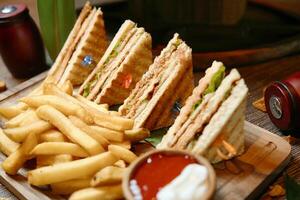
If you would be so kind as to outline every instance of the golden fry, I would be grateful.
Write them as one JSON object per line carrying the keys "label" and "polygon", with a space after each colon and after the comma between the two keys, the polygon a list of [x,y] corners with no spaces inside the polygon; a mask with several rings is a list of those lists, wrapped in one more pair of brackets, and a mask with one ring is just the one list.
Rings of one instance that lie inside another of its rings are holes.
{"label": "golden fry", "polygon": [[45,142],[40,144],[39,144],[32,150],[30,154],[35,155],[50,155],[65,154],[69,154],[73,156],[80,157],[88,157],[88,153],[78,145],[76,144],[65,142]]}
{"label": "golden fry", "polygon": [[114,166],[121,168],[126,168],[126,164],[124,160],[119,160],[115,163],[114,163],[113,167]]}
{"label": "golden fry", "polygon": [[26,104],[22,103],[18,103],[18,104],[12,106],[8,106],[2,107],[1,105],[0,110],[0,115],[7,119],[11,119],[11,118],[15,117],[25,111],[28,107]]}
{"label": "golden fry", "polygon": [[29,154],[33,148],[37,145],[38,142],[37,137],[35,133],[30,133],[26,138],[25,140],[18,149],[7,157],[2,164],[2,167],[6,173],[13,175],[17,173],[18,170],[22,167],[26,160],[30,158],[30,154]]}
{"label": "golden fry", "polygon": [[127,169],[125,168],[121,168],[113,166],[109,166],[102,169],[94,175],[93,179],[91,181],[91,186],[95,187],[100,186],[110,185],[117,184],[121,184],[122,180],[124,174]]}
{"label": "golden fry", "polygon": [[87,188],[79,190],[75,192],[70,196],[69,200],[88,200],[86,199],[93,200],[99,200],[97,199],[106,200],[112,200],[125,198],[123,197],[123,193],[121,185],[116,185],[114,186],[109,186],[93,188]]}
{"label": "golden fry", "polygon": [[33,112],[29,112],[26,117],[22,120],[19,126],[20,126],[20,127],[29,125],[35,122],[40,121],[40,119],[37,115],[35,111],[31,110],[29,110]]}
{"label": "golden fry", "polygon": [[41,120],[40,120],[26,126],[18,127],[14,128],[4,129],[4,131],[10,138],[16,142],[20,142],[24,141],[27,136],[31,133],[34,133],[39,134],[52,128],[52,125],[45,121]]}
{"label": "golden fry", "polygon": [[142,128],[136,128],[138,129],[126,130],[125,133],[125,139],[130,141],[133,142],[137,142],[143,140],[148,137],[150,136],[150,131],[148,129]]}
{"label": "golden fry", "polygon": [[77,116],[88,123],[92,123],[92,121],[91,117],[87,117],[86,114],[88,114],[82,107],[78,105],[66,100],[63,98],[52,95],[43,95],[39,96],[24,97],[19,101],[21,101],[27,104],[32,107],[36,108],[41,106],[44,105],[49,105],[53,107],[58,110],[66,116],[73,115]]}
{"label": "golden fry", "polygon": [[96,131],[94,130],[89,126],[78,118],[74,116],[69,116],[69,118],[71,121],[75,126],[83,131],[100,143],[103,146],[101,147],[107,148],[108,144],[109,146],[109,141],[104,137]]}
{"label": "golden fry", "polygon": [[51,184],[51,188],[53,193],[55,194],[66,195],[70,194],[78,190],[85,188],[90,187],[91,178],[85,178],[81,179],[78,179],[67,181],[56,183]]}
{"label": "golden fry", "polygon": [[6,133],[5,135],[3,131],[0,127],[0,148],[1,152],[2,152],[6,155],[8,156],[9,155],[13,153],[14,152],[19,148],[20,144],[13,141],[8,137],[7,137]]}
{"label": "golden fry", "polygon": [[60,163],[69,162],[73,160],[73,156],[72,156],[68,154],[63,154],[59,155],[40,155],[36,156],[36,160],[37,168],[43,167],[44,166],[55,165]]}
{"label": "golden fry", "polygon": [[78,144],[86,150],[90,155],[94,155],[100,153],[104,151],[104,148],[97,141],[81,130],[72,124],[72,122],[65,116],[60,112],[54,108],[50,106],[46,105],[39,107],[37,111],[38,116],[43,119],[48,121],[57,128],[72,141]]}
{"label": "golden fry", "polygon": [[59,131],[54,129],[51,129],[47,131],[41,134],[40,133],[39,141],[40,143],[45,142],[64,142],[68,140],[66,136],[64,135]]}
{"label": "golden fry", "polygon": [[112,115],[104,113],[98,112],[94,112],[94,122],[98,125],[107,128],[119,131],[122,131],[132,129],[134,124],[134,120]]}
{"label": "golden fry", "polygon": [[122,142],[124,137],[124,133],[120,131],[117,131],[106,128],[101,127],[97,126],[90,126],[90,128],[94,130],[96,133],[101,135],[107,139],[107,140],[115,142]]}
{"label": "golden fry", "polygon": [[123,159],[126,163],[130,163],[134,161],[137,157],[134,153],[127,149],[116,145],[109,145],[108,148],[109,152],[110,152],[117,157],[119,157],[122,161]]}
{"label": "golden fry", "polygon": [[5,128],[14,128],[19,126],[25,118],[26,118],[32,113],[36,113],[32,110],[29,110],[25,111],[16,116],[5,123]]}
{"label": "golden fry", "polygon": [[108,110],[109,107],[108,104],[96,104],[96,103],[89,100],[85,98],[80,95],[75,95],[76,99],[83,104],[86,104],[84,105],[91,107],[89,108],[93,108],[102,112],[106,113],[110,112]]}
{"label": "golden fry", "polygon": [[65,163],[63,163],[51,166],[42,167],[38,169],[32,170],[28,172],[28,181],[30,184],[38,186],[61,182],[79,178],[91,176],[101,169],[107,166],[111,165],[116,162],[119,158],[115,157],[111,152],[105,152],[98,155],[86,158]]}
{"label": "golden fry", "polygon": [[88,110],[87,112],[85,108],[76,98],[65,93],[59,88],[54,84],[50,84],[44,84],[43,89],[45,95],[53,95],[64,99],[67,101],[82,107],[83,108],[77,111],[77,116],[88,124],[92,124],[93,123],[93,119],[91,115],[90,117]]}
{"label": "golden fry", "polygon": [[111,142],[112,145],[116,145],[127,149],[131,149],[131,142],[127,140],[126,141],[118,142]]}

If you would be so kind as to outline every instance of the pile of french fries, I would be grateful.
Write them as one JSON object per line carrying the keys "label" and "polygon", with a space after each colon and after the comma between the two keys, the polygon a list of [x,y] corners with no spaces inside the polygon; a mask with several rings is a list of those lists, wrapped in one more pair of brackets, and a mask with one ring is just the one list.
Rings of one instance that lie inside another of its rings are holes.
{"label": "pile of french fries", "polygon": [[149,131],[145,129],[133,129],[133,120],[123,118],[117,112],[108,110],[108,106],[104,104],[99,105],[87,100],[81,96],[73,95],[73,90],[72,86],[69,82],[60,88],[53,84],[49,83],[43,85],[43,95],[22,97],[19,101],[19,103],[13,106],[0,108],[0,115],[7,119],[4,125],[4,129],[0,129],[0,150],[8,157],[2,162],[2,167],[6,173],[13,175],[17,173],[19,169],[23,167],[25,162],[32,159],[36,159],[36,168],[27,172],[28,183],[35,186],[50,186],[51,191],[56,194],[65,195],[70,195],[68,199],[119,199],[123,197],[121,186],[122,177],[128,165],[138,157],[131,150],[131,144],[149,136]]}

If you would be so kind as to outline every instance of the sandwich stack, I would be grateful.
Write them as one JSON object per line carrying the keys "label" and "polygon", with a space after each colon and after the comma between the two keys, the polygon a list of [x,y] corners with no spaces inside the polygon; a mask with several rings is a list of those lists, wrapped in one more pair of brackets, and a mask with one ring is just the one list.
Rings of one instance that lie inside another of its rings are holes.
{"label": "sandwich stack", "polygon": [[242,154],[244,150],[244,135],[243,131],[244,123],[244,114],[246,106],[246,100],[248,89],[240,75],[236,69],[232,69],[230,73],[224,78],[225,70],[223,63],[215,61],[209,69],[207,69],[205,76],[199,82],[198,86],[193,90],[193,94],[189,97],[172,127],[168,131],[157,148],[172,148],[191,151],[196,154],[203,155],[213,163],[232,158],[234,156]]}
{"label": "sandwich stack", "polygon": [[[69,79],[73,85],[80,85],[86,78],[96,65],[92,63],[98,63],[100,59],[104,53],[107,46],[106,36],[103,18],[103,14],[100,8],[92,8],[88,1],[83,8],[77,20],[64,45],[62,49],[56,59],[52,67],[49,72],[46,82],[52,82],[56,84],[63,85]],[[86,58],[89,61],[85,61]]]}
{"label": "sandwich stack", "polygon": [[143,28],[138,28],[136,24],[130,20],[126,20],[120,28],[98,64],[81,86],[79,90],[79,94],[85,97],[89,100],[94,101],[97,103],[105,103],[111,105],[121,104],[129,95],[131,91],[152,62],[152,40],[150,34],[146,32]]}
{"label": "sandwich stack", "polygon": [[192,55],[191,48],[186,45],[185,42],[180,39],[178,34],[175,34],[168,44],[158,57],[155,58],[154,63],[150,66],[148,71],[144,74],[142,78],[136,85],[136,86],[124,103],[119,109],[120,114],[128,118],[135,120],[135,127],[144,127],[150,130],[168,126],[174,122],[173,107],[175,103],[184,104],[185,100],[191,93],[193,89]]}

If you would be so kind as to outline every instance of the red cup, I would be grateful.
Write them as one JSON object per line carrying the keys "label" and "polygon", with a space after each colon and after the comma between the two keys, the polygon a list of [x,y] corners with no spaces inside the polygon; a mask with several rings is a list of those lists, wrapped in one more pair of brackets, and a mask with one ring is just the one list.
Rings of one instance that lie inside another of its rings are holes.
{"label": "red cup", "polygon": [[269,116],[271,120],[274,124],[276,126],[280,129],[285,131],[292,130],[300,130],[300,72],[297,72],[288,77],[281,81],[277,81],[268,86],[265,92],[264,96],[266,108]]}
{"label": "red cup", "polygon": [[25,4],[12,4],[10,5],[0,5],[0,53],[5,64],[14,77],[19,78],[28,78],[33,76],[47,69],[48,67],[45,61],[45,52],[41,36],[37,27],[28,12],[28,10]]}

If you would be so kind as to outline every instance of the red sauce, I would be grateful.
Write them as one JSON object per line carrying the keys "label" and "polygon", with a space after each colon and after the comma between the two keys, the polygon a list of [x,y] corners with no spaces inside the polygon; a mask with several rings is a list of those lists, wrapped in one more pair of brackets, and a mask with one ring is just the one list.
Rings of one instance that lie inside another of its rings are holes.
{"label": "red sauce", "polygon": [[143,200],[151,200],[156,199],[156,195],[160,189],[170,182],[181,173],[182,170],[188,165],[193,163],[197,163],[196,159],[190,157],[186,155],[171,155],[159,154],[155,154],[146,159],[139,167],[133,175],[132,179],[136,180],[142,194]]}

